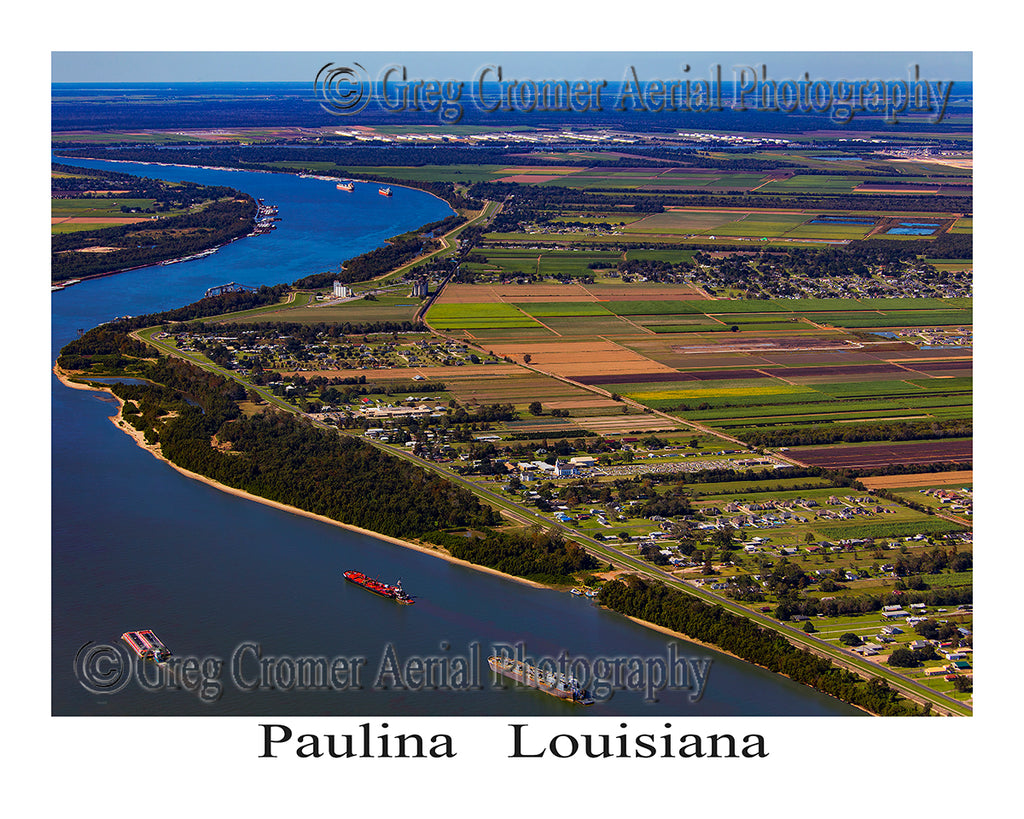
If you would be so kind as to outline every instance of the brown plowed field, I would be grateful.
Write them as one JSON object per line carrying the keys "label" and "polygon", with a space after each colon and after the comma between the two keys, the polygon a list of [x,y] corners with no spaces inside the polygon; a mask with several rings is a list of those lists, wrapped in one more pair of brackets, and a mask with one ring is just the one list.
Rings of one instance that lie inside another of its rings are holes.
{"label": "brown plowed field", "polygon": [[906,443],[798,448],[790,448],[789,455],[797,460],[812,466],[819,466],[832,469],[851,468],[879,468],[894,464],[924,464],[946,462],[970,462],[972,458],[972,441],[957,440],[953,441],[929,441]]}
{"label": "brown plowed field", "polygon": [[[592,302],[596,299],[579,284],[560,285],[516,284],[499,284],[495,285],[477,284],[448,284],[436,301],[437,304],[475,304],[509,302],[532,302],[574,301]],[[538,251],[537,256],[541,255],[542,251]]]}
{"label": "brown plowed field", "polygon": [[867,489],[890,489],[923,486],[948,485],[965,486],[973,483],[973,471],[952,471],[909,475],[897,475],[866,477],[859,479]]}
{"label": "brown plowed field", "polygon": [[532,359],[531,363],[542,371],[566,377],[586,376],[611,373],[672,372],[671,368],[655,362],[612,342],[595,340],[586,342],[563,341],[559,342],[524,342],[513,345],[493,344],[488,346],[498,356],[507,356],[517,361],[523,361],[524,355],[528,353]]}
{"label": "brown plowed field", "polygon": [[672,422],[658,416],[620,415],[611,416],[597,416],[585,418],[572,419],[580,426],[601,434],[607,434],[624,433],[636,430],[661,430],[674,428]]}
{"label": "brown plowed field", "polygon": [[763,378],[768,376],[764,373],[756,370],[742,369],[728,370],[699,371],[686,373],[676,372],[665,372],[630,374],[606,374],[583,376],[576,378],[580,383],[588,385],[642,383],[662,383],[734,379]]}
{"label": "brown plowed field", "polygon": [[561,178],[557,175],[525,174],[516,174],[518,175],[504,176],[495,181],[507,183],[511,182],[520,183],[530,183],[537,184],[556,180]]}
{"label": "brown plowed field", "polygon": [[925,372],[942,371],[968,371],[964,374],[969,374],[973,367],[973,360],[958,360],[956,361],[933,361],[912,363],[910,362],[899,362],[911,369]]}

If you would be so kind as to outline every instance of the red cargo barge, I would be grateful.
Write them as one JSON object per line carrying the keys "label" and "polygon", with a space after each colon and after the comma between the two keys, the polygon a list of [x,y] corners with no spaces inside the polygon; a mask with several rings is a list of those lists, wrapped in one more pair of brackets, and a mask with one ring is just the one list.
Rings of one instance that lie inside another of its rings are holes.
{"label": "red cargo barge", "polygon": [[152,630],[144,630],[125,632],[121,637],[136,653],[140,658],[153,660],[158,663],[164,662],[171,656],[171,652],[159,639]]}
{"label": "red cargo barge", "polygon": [[415,602],[403,589],[399,580],[395,585],[388,585],[357,571],[345,571],[344,575],[345,579],[368,590],[380,596],[392,599],[401,604],[408,605]]}

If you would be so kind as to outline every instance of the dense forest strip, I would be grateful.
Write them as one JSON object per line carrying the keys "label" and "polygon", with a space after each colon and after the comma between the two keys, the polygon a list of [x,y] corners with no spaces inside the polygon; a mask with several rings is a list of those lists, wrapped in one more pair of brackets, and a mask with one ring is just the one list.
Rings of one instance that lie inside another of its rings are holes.
{"label": "dense forest strip", "polygon": [[[243,418],[237,403],[246,397],[243,386],[177,358],[152,358],[152,349],[129,337],[123,328],[106,325],[90,331],[62,350],[57,367],[101,363],[103,372],[146,378],[150,384],[111,384],[108,389],[124,401],[123,419],[142,433],[147,444],[160,446],[161,454],[174,465],[237,490],[392,537],[425,539],[451,550],[454,557],[524,577],[567,582],[573,572],[597,565],[581,548],[553,533],[537,531],[524,535],[491,529],[501,524],[501,516],[465,488],[405,460],[385,453],[365,441],[314,426],[309,420],[273,410]],[[464,531],[462,535],[449,535],[451,529]]]}

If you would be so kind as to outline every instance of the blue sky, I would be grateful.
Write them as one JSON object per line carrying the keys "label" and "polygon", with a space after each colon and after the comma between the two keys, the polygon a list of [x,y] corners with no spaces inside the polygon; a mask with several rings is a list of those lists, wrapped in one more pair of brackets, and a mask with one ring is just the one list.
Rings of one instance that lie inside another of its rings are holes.
{"label": "blue sky", "polygon": [[769,80],[801,79],[806,71],[812,79],[906,79],[913,65],[920,66],[920,77],[932,80],[972,80],[972,52],[910,51],[849,52],[780,51],[742,52],[710,51],[520,52],[510,51],[442,52],[337,50],[292,52],[198,51],[103,52],[55,51],[51,54],[52,82],[190,82],[235,81],[241,82],[312,81],[320,67],[331,61],[339,66],[359,61],[372,76],[390,64],[406,65],[411,76],[427,79],[471,79],[484,64],[502,65],[505,76],[534,79],[621,79],[628,66],[635,66],[648,79],[705,78],[713,64],[722,66],[724,80],[732,80],[733,66],[765,66]]}

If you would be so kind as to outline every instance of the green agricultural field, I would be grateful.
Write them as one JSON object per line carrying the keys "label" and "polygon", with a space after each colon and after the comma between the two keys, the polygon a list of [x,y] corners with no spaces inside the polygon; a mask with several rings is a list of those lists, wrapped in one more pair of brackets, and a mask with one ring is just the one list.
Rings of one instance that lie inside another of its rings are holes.
{"label": "green agricultural field", "polygon": [[802,312],[815,308],[806,304],[807,300],[801,300],[797,301],[760,299],[716,299],[716,300],[700,303],[700,309],[708,315],[715,315],[739,313],[790,313],[795,315],[798,309]]}
{"label": "green agricultural field", "polygon": [[813,175],[805,175],[797,174],[787,179],[774,180],[761,187],[758,192],[767,194],[774,193],[816,193],[820,192],[843,193],[852,193],[855,188],[864,182],[864,177]]}
{"label": "green agricultural field", "polygon": [[875,225],[858,225],[834,223],[830,224],[815,224],[805,223],[784,234],[789,238],[797,238],[831,240],[835,241],[844,240],[863,239],[873,229]]}
{"label": "green agricultural field", "polygon": [[873,538],[877,539],[911,537],[918,534],[927,535],[936,535],[964,531],[969,527],[943,519],[917,513],[916,517],[904,520],[889,520],[876,523],[852,523],[844,526],[838,525],[819,526],[815,531],[820,531],[823,538],[830,540]]}
{"label": "green agricultural field", "polygon": [[634,325],[618,317],[609,314],[588,316],[584,315],[571,317],[561,316],[545,317],[541,319],[546,327],[563,336],[583,337],[588,336],[613,336],[634,335],[644,332]]}
{"label": "green agricultural field", "polygon": [[696,251],[690,250],[631,250],[627,250],[626,257],[627,261],[642,260],[651,260],[664,261],[673,264],[688,263],[692,262],[693,257]]}
{"label": "green agricultural field", "polygon": [[790,416],[815,415],[825,418],[856,414],[859,418],[900,416],[947,417],[958,418],[971,417],[971,378],[930,379],[907,381],[891,379],[856,382],[817,382],[792,385],[767,378],[732,381],[683,382],[685,387],[659,383],[607,385],[608,389],[619,392],[654,409],[673,409],[681,405],[706,405],[704,409],[685,412],[686,417],[694,420],[707,421],[735,419],[749,427],[755,421],[770,422]]}
{"label": "green agricultural field", "polygon": [[776,380],[764,379],[744,379],[740,381],[711,381],[701,382],[699,386],[691,387],[666,388],[624,393],[626,396],[650,406],[656,401],[674,401],[679,402],[742,399],[766,399],[773,400],[777,396],[809,395],[814,393],[813,388],[788,385]]}
{"label": "green agricultural field", "polygon": [[739,219],[730,223],[724,224],[716,228],[718,232],[725,236],[758,237],[778,237],[794,235],[793,231],[809,219],[808,215],[804,214],[762,213],[755,212],[746,215]]}
{"label": "green agricultural field", "polygon": [[896,380],[892,379],[856,382],[817,383],[813,386],[817,391],[836,397],[852,397],[863,398],[869,396],[887,397],[900,396],[918,396],[927,391],[946,393],[970,393],[971,378],[950,378],[948,379]]}
{"label": "green agricultural field", "polygon": [[[140,212],[155,205],[155,200],[122,198],[114,199],[83,198],[79,199],[51,199],[51,218],[88,217],[93,218],[111,216],[144,218],[149,215],[156,214],[144,214]],[[139,213],[126,213],[121,210],[122,207],[139,210]]]}
{"label": "green agricultural field", "polygon": [[746,498],[755,499],[759,496],[777,498],[780,492],[791,491],[799,488],[801,496],[805,496],[808,487],[818,487],[835,491],[830,481],[823,478],[814,478],[803,477],[756,481],[733,481],[703,484],[691,484],[688,488],[695,499],[727,496],[729,500]]}
{"label": "green agricultural field", "polygon": [[[741,330],[747,330],[749,325],[769,325],[777,329],[786,329],[796,322],[799,316],[792,314],[775,314],[767,313],[763,314],[753,313],[736,313],[732,314],[720,314],[720,320],[725,323],[738,325]],[[714,316],[712,311],[707,315]]]}
{"label": "green agricultural field", "polygon": [[705,233],[735,222],[744,217],[746,213],[738,211],[712,211],[696,210],[669,210],[649,216],[628,226],[622,232],[626,234],[637,233],[653,233],[684,234]]}
{"label": "green agricultural field", "polygon": [[610,251],[598,252],[550,251],[541,254],[539,268],[541,275],[548,276],[563,274],[591,274],[589,264],[599,264],[609,267],[615,267],[621,259],[620,253]]}
{"label": "green agricultural field", "polygon": [[948,413],[953,417],[969,417],[971,411],[970,396],[966,395],[966,403],[956,407],[956,397],[944,396],[941,400],[938,413],[930,407],[921,405],[924,401],[887,396],[872,400],[837,400],[834,396],[819,392],[817,397],[810,395],[805,403],[779,405],[775,404],[718,407],[713,409],[688,411],[685,416],[691,420],[706,422],[723,429],[752,425],[781,425],[813,420],[832,421],[847,419],[883,418],[887,419],[939,417]]}
{"label": "green agricultural field", "polygon": [[440,325],[447,325],[453,322],[478,322],[480,326],[495,326],[486,322],[522,321],[527,326],[533,323],[530,319],[515,307],[509,304],[490,302],[492,303],[448,304],[436,304],[432,306],[428,313],[429,320]]}
{"label": "green agricultural field", "polygon": [[589,316],[612,316],[613,313],[601,305],[593,302],[515,302],[514,305],[531,316],[542,317]]}
{"label": "green agricultural field", "polygon": [[[858,300],[853,303],[862,305],[864,309],[874,309],[883,311],[892,310],[928,310],[971,309],[973,300],[969,298],[889,298],[887,299],[868,299]],[[820,302],[826,306],[821,309],[834,309],[828,305],[833,305],[837,300],[828,300]]]}
{"label": "green agricultural field", "polygon": [[557,335],[550,330],[538,324],[513,325],[511,324],[498,326],[492,325],[464,328],[469,336],[482,342],[548,341],[558,339]]}
{"label": "green agricultural field", "polygon": [[973,313],[969,310],[930,311],[926,310],[915,310],[911,311],[895,311],[872,315],[858,314],[837,314],[833,313],[813,314],[809,317],[818,323],[848,328],[876,328],[958,326],[971,325],[973,321]]}
{"label": "green agricultural field", "polygon": [[[674,323],[658,324],[643,322],[643,326],[658,334],[693,333],[693,332],[710,333],[733,332],[732,327],[728,324],[723,324],[714,322],[696,323]],[[775,325],[758,325],[754,324],[743,328],[749,330],[775,329]]]}
{"label": "green agricultural field", "polygon": [[51,225],[51,234],[60,234],[84,231],[91,231],[109,227],[115,227],[120,226],[124,223],[118,222],[72,223],[61,223]]}
{"label": "green agricultural field", "polygon": [[687,301],[611,301],[604,304],[617,315],[629,316],[640,315],[662,315],[702,313],[707,302]]}

